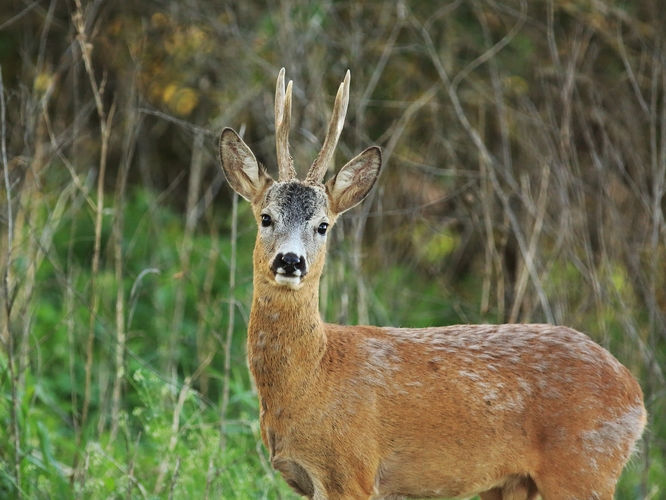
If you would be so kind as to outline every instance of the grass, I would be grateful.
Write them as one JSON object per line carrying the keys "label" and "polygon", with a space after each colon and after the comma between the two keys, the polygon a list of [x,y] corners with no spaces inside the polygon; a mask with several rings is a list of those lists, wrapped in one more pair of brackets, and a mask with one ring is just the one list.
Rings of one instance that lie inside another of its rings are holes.
{"label": "grass", "polygon": [[296,498],[269,466],[258,432],[256,399],[245,364],[245,334],[251,296],[251,255],[255,231],[248,204],[241,200],[236,215],[217,165],[215,140],[223,126],[238,126],[260,161],[274,168],[271,122],[274,77],[282,65],[295,81],[292,150],[298,169],[314,159],[340,76],[350,67],[353,77],[347,124],[339,145],[338,162],[372,144],[381,145],[386,165],[372,199],[341,221],[333,231],[320,306],[326,321],[414,327],[479,322],[552,322],[579,328],[609,350],[641,380],[650,419],[646,434],[618,486],[617,499],[658,499],[666,489],[666,315],[666,120],[663,19],[658,0],[646,0],[627,11],[620,2],[453,2],[441,7],[428,2],[331,2],[312,7],[287,2],[277,9],[252,0],[240,4],[195,0],[184,10],[180,2],[40,2],[27,6],[20,0],[0,1],[0,68],[2,181],[0,208],[0,498]]}

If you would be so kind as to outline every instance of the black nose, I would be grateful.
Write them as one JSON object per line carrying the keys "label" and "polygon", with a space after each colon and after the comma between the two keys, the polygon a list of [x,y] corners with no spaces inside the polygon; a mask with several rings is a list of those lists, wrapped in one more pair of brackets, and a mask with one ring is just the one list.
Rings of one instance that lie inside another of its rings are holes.
{"label": "black nose", "polygon": [[275,259],[271,267],[274,272],[278,272],[278,269],[283,269],[285,274],[290,275],[294,274],[297,269],[303,275],[305,274],[306,266],[305,258],[297,256],[296,254],[290,252],[285,254],[278,254]]}

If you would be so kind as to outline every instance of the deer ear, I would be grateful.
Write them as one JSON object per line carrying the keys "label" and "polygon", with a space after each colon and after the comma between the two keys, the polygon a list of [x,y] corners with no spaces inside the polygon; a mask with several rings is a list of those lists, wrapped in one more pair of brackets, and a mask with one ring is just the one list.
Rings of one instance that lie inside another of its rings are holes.
{"label": "deer ear", "polygon": [[266,185],[274,181],[258,163],[252,152],[235,131],[230,128],[225,128],[222,132],[219,143],[220,159],[222,169],[232,189],[248,201],[252,202],[258,193],[262,192]]}
{"label": "deer ear", "polygon": [[331,210],[336,214],[341,214],[361,202],[367,195],[377,180],[381,166],[381,150],[377,147],[370,147],[348,162],[336,175],[333,179],[326,183],[326,189],[328,194]]}

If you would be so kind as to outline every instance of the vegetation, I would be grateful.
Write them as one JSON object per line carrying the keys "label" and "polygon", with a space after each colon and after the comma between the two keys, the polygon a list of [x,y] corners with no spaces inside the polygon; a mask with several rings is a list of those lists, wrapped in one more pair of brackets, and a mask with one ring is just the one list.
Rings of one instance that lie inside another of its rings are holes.
{"label": "vegetation", "polygon": [[648,429],[618,488],[617,499],[657,499],[666,495],[666,147],[666,6],[662,1],[576,0],[479,0],[371,2],[285,0],[276,4],[256,1],[5,0],[0,6],[0,127],[2,178],[0,193],[0,498],[297,498],[271,469],[258,432],[257,403],[245,363],[244,338],[251,294],[251,251],[256,230],[247,204],[229,190],[217,165],[215,140],[224,125],[240,129],[262,163],[275,172],[273,98],[275,77],[282,66],[295,85],[291,141],[296,166],[303,175],[321,146],[337,86],[349,67],[352,75],[350,107],[337,155],[338,167],[369,144],[383,147],[384,171],[374,194],[334,228],[322,290],[322,313],[327,321],[420,326],[483,322],[551,322],[576,327],[606,347],[640,379],[650,417]]}

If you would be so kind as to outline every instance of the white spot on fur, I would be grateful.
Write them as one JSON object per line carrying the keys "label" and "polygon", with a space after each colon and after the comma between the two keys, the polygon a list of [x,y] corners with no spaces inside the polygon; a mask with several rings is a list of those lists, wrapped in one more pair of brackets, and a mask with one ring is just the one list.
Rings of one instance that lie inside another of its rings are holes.
{"label": "white spot on fur", "polygon": [[402,360],[399,356],[397,349],[393,342],[386,340],[375,338],[366,338],[360,343],[360,347],[367,353],[367,365],[368,371],[366,380],[375,385],[388,386],[387,381],[397,369]]}
{"label": "white spot on fur", "polygon": [[458,372],[461,376],[466,377],[474,381],[482,381],[483,377],[478,373],[471,372],[463,370],[462,370]]}
{"label": "white spot on fur", "polygon": [[[598,422],[598,428],[586,431],[582,435],[584,445],[588,450],[593,451],[601,455],[616,455],[618,453],[626,459],[634,450],[627,445],[634,443],[641,436],[645,423],[645,414],[643,406],[640,403],[635,406],[630,407],[626,413],[612,420],[606,420]],[[592,466],[596,466],[596,462]]]}
{"label": "white spot on fur", "polygon": [[518,384],[522,390],[525,394],[530,395],[532,392],[532,387],[530,383],[524,379],[519,377],[517,379]]}

